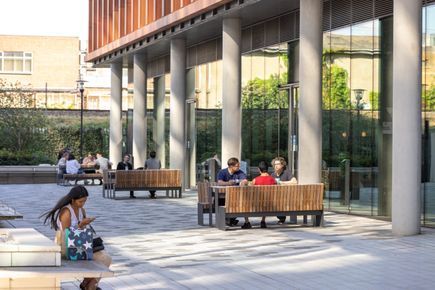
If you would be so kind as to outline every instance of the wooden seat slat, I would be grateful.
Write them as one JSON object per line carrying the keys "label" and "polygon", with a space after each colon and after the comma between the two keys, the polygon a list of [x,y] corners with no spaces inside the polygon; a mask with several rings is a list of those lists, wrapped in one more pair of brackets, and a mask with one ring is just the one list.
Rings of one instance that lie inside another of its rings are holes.
{"label": "wooden seat slat", "polygon": [[[320,221],[323,217],[323,196],[324,184],[309,184],[301,185],[278,185],[260,186],[230,187],[226,188],[225,201],[225,206],[219,207],[219,219],[240,216],[282,215],[299,214],[312,214],[317,217],[314,219],[315,225],[319,225]],[[221,220],[218,224],[221,226],[226,224]]]}
{"label": "wooden seat slat", "polygon": [[113,180],[113,199],[116,195],[116,191],[152,190],[170,190],[178,192],[178,196],[181,197],[181,189],[182,185],[181,178],[181,170],[171,169],[162,169],[158,170],[117,170],[114,174],[115,176]]}

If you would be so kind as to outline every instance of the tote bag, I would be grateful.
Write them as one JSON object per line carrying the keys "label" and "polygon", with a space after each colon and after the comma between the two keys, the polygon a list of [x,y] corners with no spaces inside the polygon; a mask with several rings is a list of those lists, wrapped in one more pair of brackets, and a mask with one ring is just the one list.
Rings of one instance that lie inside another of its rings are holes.
{"label": "tote bag", "polygon": [[87,228],[81,229],[70,227],[65,230],[65,251],[66,249],[65,255],[66,259],[71,260],[92,260],[93,256],[93,250],[92,246],[93,242],[93,234],[91,229]]}

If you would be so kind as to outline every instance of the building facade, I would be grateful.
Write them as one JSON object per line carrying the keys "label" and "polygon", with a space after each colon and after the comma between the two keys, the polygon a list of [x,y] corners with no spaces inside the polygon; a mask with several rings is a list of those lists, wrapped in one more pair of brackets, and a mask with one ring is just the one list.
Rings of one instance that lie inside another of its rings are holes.
{"label": "building facade", "polygon": [[0,35],[0,77],[10,83],[14,83],[18,82],[33,92],[35,100],[35,106],[39,107],[56,108],[74,108],[75,104],[80,104],[80,96],[77,96],[76,81],[79,76],[80,54],[80,45],[78,37],[29,36]]}
{"label": "building facade", "polygon": [[[183,169],[185,188],[196,184],[196,164],[218,153],[223,161],[234,156],[246,161],[252,169],[262,160],[270,161],[274,156],[284,156],[301,183],[322,182],[326,183],[325,207],[331,210],[393,219],[393,232],[400,235],[417,234],[421,225],[435,225],[435,138],[435,1],[379,0],[303,0],[225,0],[89,0],[89,45],[86,59],[96,67],[111,67],[110,159],[120,161],[122,144],[121,112],[123,71],[127,71],[133,88],[133,107],[132,152],[139,168],[149,148],[157,149],[159,158],[168,160],[169,167]],[[151,131],[153,144],[146,144],[146,134]],[[169,101],[165,96],[165,90],[171,91]],[[153,119],[152,127],[147,125],[146,119]]]}

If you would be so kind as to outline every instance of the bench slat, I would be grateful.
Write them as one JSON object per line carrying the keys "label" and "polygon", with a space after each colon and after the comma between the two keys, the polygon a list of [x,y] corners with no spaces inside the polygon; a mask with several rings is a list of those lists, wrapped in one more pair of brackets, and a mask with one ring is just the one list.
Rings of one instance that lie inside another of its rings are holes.
{"label": "bench slat", "polygon": [[314,184],[312,185],[290,185],[268,186],[227,187],[226,202],[225,206],[227,213],[257,212],[262,211],[267,212],[323,210],[323,184]]}
{"label": "bench slat", "polygon": [[21,278],[33,278],[54,277],[62,279],[71,278],[102,277],[100,278],[114,277],[114,272],[105,266],[93,261],[72,261],[62,260],[61,266],[33,267],[0,267],[0,278],[10,278],[14,279]]}
{"label": "bench slat", "polygon": [[113,189],[114,197],[116,192],[117,191],[147,190],[175,190],[179,192],[178,196],[181,197],[181,189],[182,185],[181,170],[171,169],[161,169],[159,170],[131,170],[127,171],[123,170],[117,170],[115,174]]}

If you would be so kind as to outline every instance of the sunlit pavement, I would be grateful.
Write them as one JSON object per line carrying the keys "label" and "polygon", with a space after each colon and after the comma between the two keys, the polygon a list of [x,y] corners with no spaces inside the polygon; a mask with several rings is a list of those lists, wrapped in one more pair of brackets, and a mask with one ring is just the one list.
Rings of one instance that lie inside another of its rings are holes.
{"label": "sunlit pavement", "polygon": [[[435,289],[435,230],[424,228],[421,235],[409,237],[394,237],[391,233],[391,223],[366,218],[328,213],[325,218],[325,227],[318,228],[289,225],[276,225],[276,218],[267,217],[268,229],[259,229],[259,219],[250,219],[254,229],[243,231],[240,227],[225,232],[209,226],[197,226],[196,192],[186,192],[181,200],[166,198],[164,192],[158,192],[158,199],[148,199],[148,192],[136,192],[138,199],[128,199],[128,191],[124,195],[127,199],[120,200],[102,199],[101,186],[88,186],[90,194],[86,207],[89,216],[97,216],[93,226],[103,238],[107,249],[113,257],[112,269],[115,273],[115,277],[101,280],[100,287],[105,289]],[[0,199],[24,215],[24,219],[11,222],[14,227],[33,227],[52,239],[55,233],[39,219],[39,215],[52,207],[59,198],[68,192],[70,187],[51,185],[0,185]],[[62,289],[78,289],[79,280],[62,283]]]}

